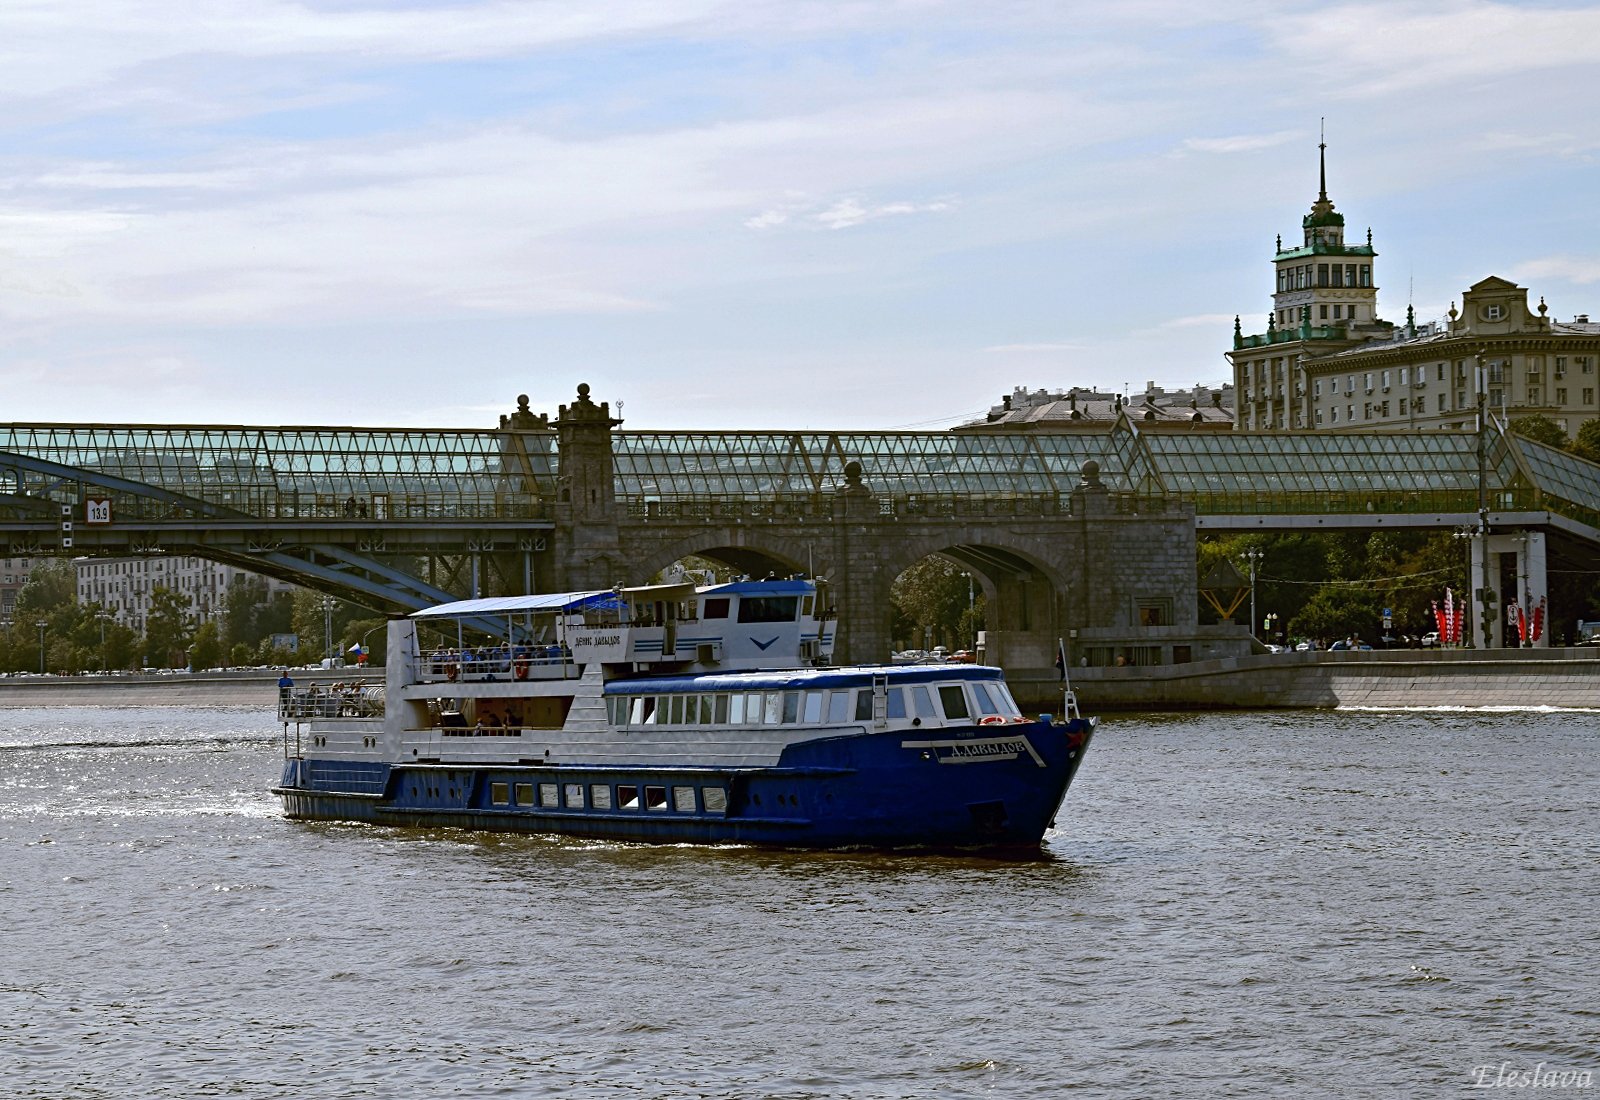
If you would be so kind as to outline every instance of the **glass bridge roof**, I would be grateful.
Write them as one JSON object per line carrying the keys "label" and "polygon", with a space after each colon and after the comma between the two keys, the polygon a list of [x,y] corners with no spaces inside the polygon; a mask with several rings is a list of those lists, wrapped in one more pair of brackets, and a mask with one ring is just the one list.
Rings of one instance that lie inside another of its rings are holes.
{"label": "glass bridge roof", "polygon": [[[1328,513],[1360,511],[1477,511],[1478,437],[1471,432],[1349,433],[1142,432],[1123,420],[1104,432],[612,432],[616,493],[625,506],[807,500],[819,509],[846,483],[845,464],[859,461],[863,485],[882,502],[1012,500],[1063,501],[1078,484],[1084,462],[1093,459],[1108,490],[1134,497],[1174,496],[1190,501],[1201,514]],[[385,501],[382,515],[539,516],[555,496],[559,459],[554,431],[0,425],[0,494],[50,493],[52,484],[26,473],[9,455],[107,474],[265,517],[329,510],[347,497]],[[1495,429],[1489,433],[1486,486],[1493,508],[1550,508],[1594,524],[1600,517],[1600,467]]]}

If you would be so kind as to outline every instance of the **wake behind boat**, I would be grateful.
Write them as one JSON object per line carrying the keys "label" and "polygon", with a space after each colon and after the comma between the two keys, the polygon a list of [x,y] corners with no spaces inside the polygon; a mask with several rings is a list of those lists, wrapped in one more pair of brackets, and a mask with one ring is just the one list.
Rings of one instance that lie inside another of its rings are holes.
{"label": "wake behind boat", "polygon": [[1062,719],[1023,717],[997,668],[969,665],[828,667],[837,626],[818,581],[791,578],[696,587],[686,584],[460,601],[390,622],[385,687],[332,692],[287,688],[279,694],[285,761],[279,794],[288,817],[576,835],[638,841],[734,842],[786,846],[1036,848],[1080,764],[1096,725],[1070,703]]}

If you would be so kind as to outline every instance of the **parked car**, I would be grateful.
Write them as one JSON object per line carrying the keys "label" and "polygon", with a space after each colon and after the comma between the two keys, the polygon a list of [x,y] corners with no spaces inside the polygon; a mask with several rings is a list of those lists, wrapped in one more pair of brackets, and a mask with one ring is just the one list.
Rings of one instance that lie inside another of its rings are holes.
{"label": "parked car", "polygon": [[1420,639],[1422,647],[1437,647],[1440,643],[1440,637],[1437,631],[1424,633]]}

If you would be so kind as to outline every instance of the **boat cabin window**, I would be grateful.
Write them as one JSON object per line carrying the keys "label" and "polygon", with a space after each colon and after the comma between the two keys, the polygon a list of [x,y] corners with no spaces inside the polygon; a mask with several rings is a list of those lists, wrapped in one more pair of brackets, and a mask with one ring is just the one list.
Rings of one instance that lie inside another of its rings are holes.
{"label": "boat cabin window", "polygon": [[517,783],[515,789],[516,799],[516,803],[521,806],[532,806],[534,799],[533,791],[535,786],[531,783]]}
{"label": "boat cabin window", "polygon": [[969,718],[969,710],[960,685],[941,685],[938,689],[941,703],[947,720]]}
{"label": "boat cabin window", "polygon": [[721,725],[729,722],[730,697],[726,694],[719,694],[714,697],[714,710],[713,723]]}
{"label": "boat cabin window", "polygon": [[913,712],[915,717],[927,720],[936,718],[931,692],[926,685],[916,685],[911,688],[913,703]]}
{"label": "boat cabin window", "polygon": [[986,685],[974,682],[971,686],[974,698],[979,712],[985,715],[994,715],[1000,713],[1000,707],[991,697]]}
{"label": "boat cabin window", "polygon": [[802,721],[808,724],[815,724],[821,721],[823,699],[825,693],[821,692],[811,691],[805,693]]}
{"label": "boat cabin window", "polygon": [[812,616],[814,604],[814,595],[807,595],[802,598],[801,607],[801,618],[808,618]]}
{"label": "boat cabin window", "polygon": [[842,723],[848,719],[850,700],[850,691],[833,691],[829,693],[827,719],[831,723]]}
{"label": "boat cabin window", "polygon": [[742,693],[734,693],[729,697],[728,720],[731,724],[744,724],[746,720],[746,695]]}
{"label": "boat cabin window", "polygon": [[795,621],[799,598],[791,596],[747,596],[740,597],[737,619],[738,623],[765,623],[790,622]]}
{"label": "boat cabin window", "polygon": [[731,600],[727,597],[714,597],[705,599],[703,607],[703,618],[708,619],[726,619],[729,614]]}
{"label": "boat cabin window", "polygon": [[905,719],[907,715],[905,696],[903,688],[896,687],[888,689],[887,696],[887,717],[891,719]]}
{"label": "boat cabin window", "polygon": [[792,724],[798,722],[799,716],[800,692],[785,692],[783,696],[782,721],[785,724]]}
{"label": "boat cabin window", "polygon": [[639,805],[639,787],[632,785],[619,785],[617,789],[617,803],[619,809],[637,809]]}
{"label": "boat cabin window", "polygon": [[566,808],[576,808],[580,809],[584,807],[584,788],[582,784],[574,783],[564,784],[564,800]]}
{"label": "boat cabin window", "polygon": [[592,808],[599,810],[608,810],[612,807],[611,788],[605,784],[592,784],[590,788],[590,804]]}
{"label": "boat cabin window", "polygon": [[873,693],[870,687],[856,691],[855,721],[870,721],[873,717]]}
{"label": "boat cabin window", "polygon": [[763,701],[762,724],[779,724],[782,716],[782,705],[783,697],[782,693],[765,693]]}

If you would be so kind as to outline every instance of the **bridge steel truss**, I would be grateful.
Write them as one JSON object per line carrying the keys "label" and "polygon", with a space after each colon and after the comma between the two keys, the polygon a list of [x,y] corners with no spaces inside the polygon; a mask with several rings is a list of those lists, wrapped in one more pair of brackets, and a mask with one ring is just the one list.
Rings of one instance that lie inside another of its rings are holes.
{"label": "bridge steel truss", "polygon": [[[1504,431],[1495,421],[1482,432],[1364,433],[1142,432],[1125,417],[1106,431],[777,432],[609,431],[617,526],[670,522],[828,522],[852,462],[881,519],[944,517],[1015,524],[1063,515],[1085,464],[1093,460],[1119,509],[1156,511],[1176,500],[1192,504],[1201,529],[1435,525],[1507,518],[1564,532],[1574,546],[1600,547],[1600,467]],[[18,425],[0,426],[0,556],[53,553],[99,555],[177,552],[217,558],[379,606],[407,609],[474,591],[546,589],[562,575],[541,557],[564,524],[560,433],[546,428],[484,430]],[[84,526],[84,502],[111,499],[112,524]],[[63,505],[75,520],[70,549],[60,542]]]}
{"label": "bridge steel truss", "polygon": [[[0,426],[0,556],[62,554],[104,556],[180,553],[224,561],[376,607],[410,610],[454,597],[483,566],[506,573],[511,557],[529,566],[505,585],[531,580],[531,557],[548,536],[553,441],[532,433],[290,428],[21,425]],[[110,524],[87,523],[86,501],[109,500]]]}

